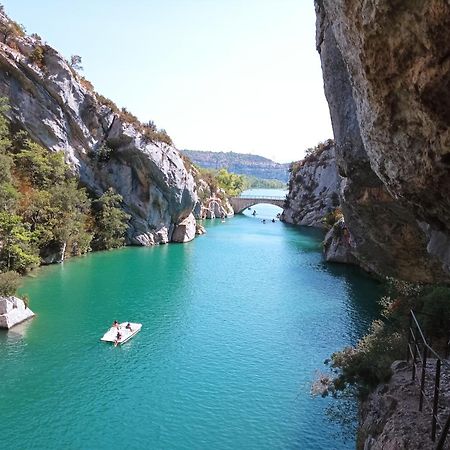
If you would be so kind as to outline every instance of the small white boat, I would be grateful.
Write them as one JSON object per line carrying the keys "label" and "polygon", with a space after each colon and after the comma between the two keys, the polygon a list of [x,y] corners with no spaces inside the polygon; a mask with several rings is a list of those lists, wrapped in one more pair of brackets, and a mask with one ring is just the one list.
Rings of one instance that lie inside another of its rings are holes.
{"label": "small white boat", "polygon": [[109,342],[114,343],[115,346],[123,344],[129,340],[141,330],[143,324],[137,323],[128,322],[124,322],[110,328],[104,335],[101,339],[101,341]]}

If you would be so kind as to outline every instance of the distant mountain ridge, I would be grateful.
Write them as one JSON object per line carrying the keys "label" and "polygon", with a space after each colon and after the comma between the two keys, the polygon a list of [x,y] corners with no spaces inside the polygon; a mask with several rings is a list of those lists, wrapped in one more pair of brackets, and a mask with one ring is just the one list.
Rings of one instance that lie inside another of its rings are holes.
{"label": "distant mountain ridge", "polygon": [[257,155],[229,152],[219,152],[192,150],[180,150],[184,154],[194,163],[203,168],[214,169],[226,168],[230,172],[257,177],[257,178],[278,180],[284,182],[288,181],[288,175],[289,163],[283,164],[277,163],[267,158]]}

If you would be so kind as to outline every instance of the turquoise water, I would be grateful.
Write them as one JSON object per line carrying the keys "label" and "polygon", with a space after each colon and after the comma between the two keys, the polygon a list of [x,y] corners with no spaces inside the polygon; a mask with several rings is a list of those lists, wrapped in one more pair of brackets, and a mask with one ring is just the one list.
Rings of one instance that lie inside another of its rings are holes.
{"label": "turquoise water", "polygon": [[[320,249],[322,232],[289,226],[279,222],[263,224],[259,217],[240,215],[223,223],[219,220],[206,222],[208,233],[187,244],[174,244],[150,248],[131,248],[94,254],[40,270],[26,281],[23,291],[29,293],[36,318],[8,332],[0,331],[0,436],[4,448],[114,449],[118,448],[187,449],[354,449],[354,440],[345,442],[337,437],[339,426],[328,421],[324,413],[328,400],[310,398],[310,384],[316,371],[333,351],[356,340],[365,330],[376,313],[374,305],[379,286],[358,271],[348,267],[327,265],[322,261]],[[98,341],[114,319],[142,322],[142,331],[127,344],[117,348]],[[256,205],[261,214],[271,218],[279,211],[270,206]]]}

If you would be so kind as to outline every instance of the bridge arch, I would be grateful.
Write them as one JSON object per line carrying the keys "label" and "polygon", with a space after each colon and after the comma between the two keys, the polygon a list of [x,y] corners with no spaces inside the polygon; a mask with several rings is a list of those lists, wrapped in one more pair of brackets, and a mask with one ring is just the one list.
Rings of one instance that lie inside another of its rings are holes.
{"label": "bridge arch", "polygon": [[257,204],[261,204],[262,203],[274,205],[282,208],[284,207],[285,199],[278,197],[260,197],[254,196],[256,197],[232,197],[230,200],[231,205],[233,208],[235,214],[238,214],[242,212],[246,209]]}

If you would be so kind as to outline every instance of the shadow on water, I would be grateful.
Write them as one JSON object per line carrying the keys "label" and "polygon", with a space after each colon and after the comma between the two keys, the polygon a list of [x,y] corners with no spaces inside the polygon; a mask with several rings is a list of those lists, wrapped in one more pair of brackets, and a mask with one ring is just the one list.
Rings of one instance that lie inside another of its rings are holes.
{"label": "shadow on water", "polygon": [[[348,302],[352,307],[353,320],[357,321],[362,324],[363,328],[368,328],[374,317],[379,317],[381,309],[379,301],[386,292],[386,287],[384,283],[376,279],[360,268],[356,266],[322,261],[319,266],[324,271],[330,274],[335,278],[343,280],[347,293]],[[355,335],[352,339],[356,339]]]}

